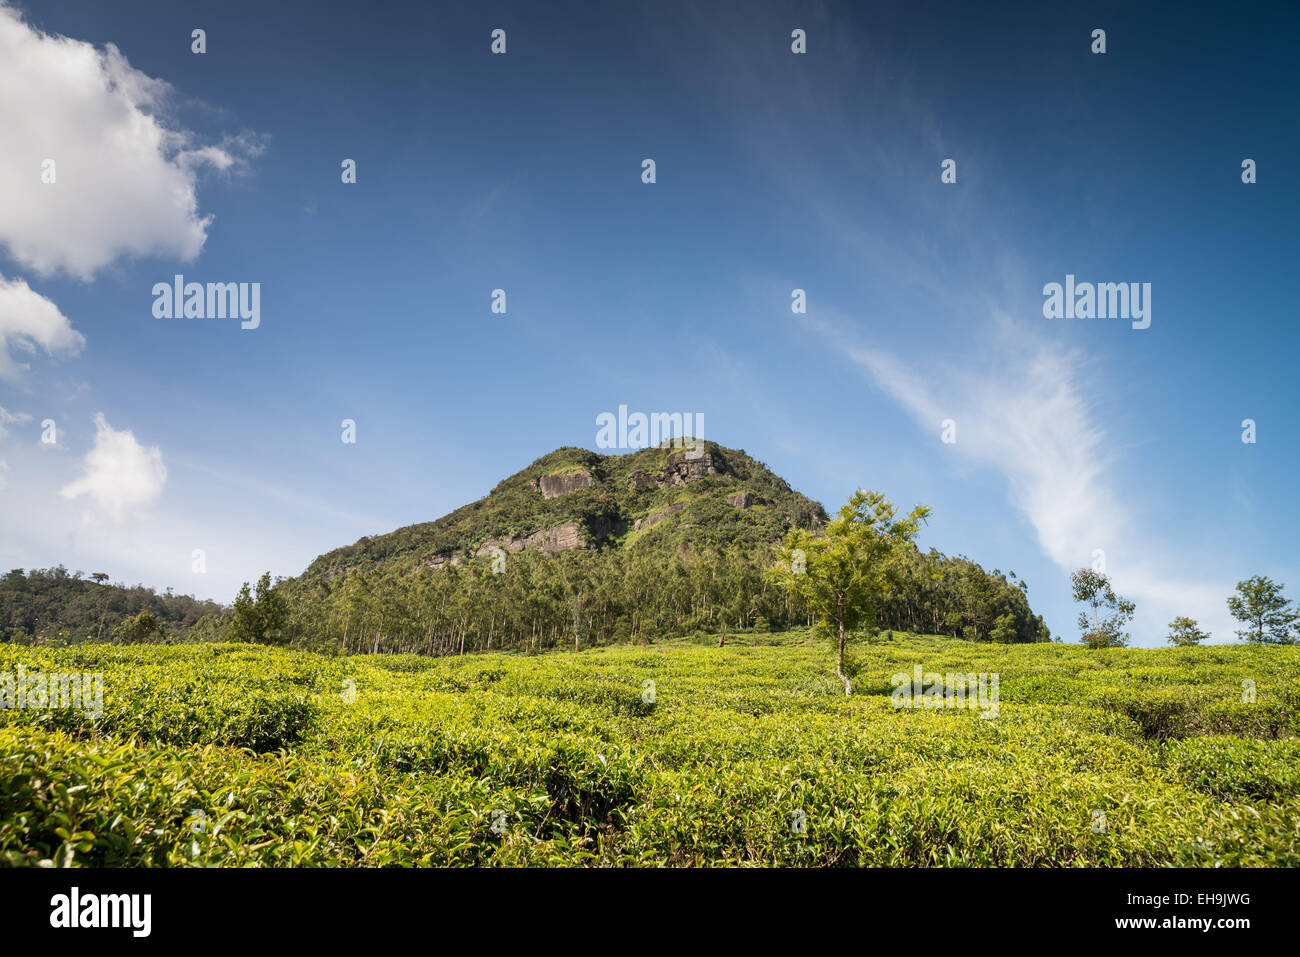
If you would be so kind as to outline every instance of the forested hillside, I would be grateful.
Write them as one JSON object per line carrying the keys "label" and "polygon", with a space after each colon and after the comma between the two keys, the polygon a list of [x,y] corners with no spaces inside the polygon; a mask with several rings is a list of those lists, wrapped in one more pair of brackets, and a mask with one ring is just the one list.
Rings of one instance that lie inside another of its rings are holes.
{"label": "forested hillside", "polygon": [[[352,652],[414,652],[434,655],[488,650],[570,648],[702,633],[762,632],[810,623],[809,611],[765,579],[777,556],[774,544],[792,528],[819,529],[827,520],[826,511],[745,453],[706,442],[699,452],[661,447],[613,457],[573,448],[558,449],[497,485],[489,495],[436,521],[365,539],[317,558],[303,576],[275,589],[289,601],[287,615],[277,611],[259,639]],[[1028,642],[1049,640],[1049,631],[1028,605],[1027,586],[1011,573],[989,572],[965,557],[950,558],[933,549],[912,553],[898,588],[878,610],[874,628],[946,634],[977,641]]]}
{"label": "forested hillside", "polygon": [[115,630],[125,621],[147,611],[160,629],[152,635],[160,640],[184,637],[201,616],[221,613],[222,607],[218,602],[200,600],[188,595],[160,594],[141,585],[108,584],[105,572],[98,581],[60,566],[51,569],[12,570],[0,580],[0,640],[22,643],[66,643],[113,640]]}

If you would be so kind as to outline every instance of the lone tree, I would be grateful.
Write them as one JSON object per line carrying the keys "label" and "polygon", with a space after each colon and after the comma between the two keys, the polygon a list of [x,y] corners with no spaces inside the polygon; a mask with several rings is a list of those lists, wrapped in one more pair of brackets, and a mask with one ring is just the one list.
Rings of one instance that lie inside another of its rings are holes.
{"label": "lone tree", "polygon": [[[1118,596],[1114,593],[1108,576],[1087,567],[1076,570],[1071,576],[1074,600],[1091,604],[1094,618],[1089,621],[1086,611],[1079,614],[1078,623],[1082,634],[1081,643],[1093,648],[1125,647],[1130,636],[1123,630],[1135,613],[1135,604],[1131,601]],[[1100,618],[1100,612],[1103,608],[1109,612],[1106,618]]]}
{"label": "lone tree", "polygon": [[1228,609],[1233,617],[1250,626],[1235,633],[1247,642],[1261,644],[1297,644],[1297,622],[1300,618],[1300,614],[1291,609],[1292,602],[1281,595],[1284,585],[1274,582],[1266,576],[1254,576],[1236,584],[1236,593],[1227,599]]}
{"label": "lone tree", "polygon": [[889,593],[898,574],[901,559],[914,548],[914,537],[932,510],[917,505],[905,518],[897,518],[895,510],[882,493],[858,490],[823,530],[792,529],[779,547],[780,563],[768,571],[769,580],[804,602],[817,616],[817,634],[836,642],[836,672],[848,696],[852,694],[852,682],[844,670],[848,634],[860,627],[872,629],[878,608]]}
{"label": "lone tree", "polygon": [[1166,640],[1171,644],[1177,646],[1192,646],[1197,645],[1209,639],[1210,634],[1200,629],[1196,621],[1186,616],[1177,616],[1169,625],[1169,633]]}

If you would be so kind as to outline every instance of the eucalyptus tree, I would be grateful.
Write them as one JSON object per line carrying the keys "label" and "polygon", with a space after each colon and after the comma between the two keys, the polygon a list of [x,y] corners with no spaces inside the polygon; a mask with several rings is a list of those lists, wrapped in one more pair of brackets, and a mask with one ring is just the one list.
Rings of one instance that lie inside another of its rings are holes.
{"label": "eucalyptus tree", "polygon": [[[1127,645],[1130,636],[1123,630],[1135,613],[1135,603],[1115,594],[1108,576],[1091,568],[1084,567],[1071,574],[1072,592],[1075,601],[1091,604],[1093,619],[1090,625],[1086,611],[1079,614],[1078,623],[1082,633],[1081,642],[1093,648],[1122,647]],[[1100,614],[1103,609],[1110,612],[1104,619]]]}
{"label": "eucalyptus tree", "polygon": [[1251,643],[1264,644],[1295,644],[1297,640],[1297,624],[1300,614],[1291,609],[1292,601],[1282,596],[1282,584],[1274,582],[1266,576],[1257,575],[1236,584],[1236,593],[1227,599],[1227,606],[1233,617],[1247,625],[1247,628],[1237,631],[1238,636]]}

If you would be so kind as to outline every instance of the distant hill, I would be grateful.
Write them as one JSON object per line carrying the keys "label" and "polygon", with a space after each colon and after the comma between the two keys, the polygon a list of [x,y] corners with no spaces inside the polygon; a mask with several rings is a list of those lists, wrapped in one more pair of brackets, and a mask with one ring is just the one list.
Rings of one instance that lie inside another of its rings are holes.
{"label": "distant hill", "polygon": [[825,510],[741,450],[728,449],[708,441],[697,448],[654,447],[623,455],[604,455],[574,447],[559,448],[499,483],[488,496],[438,519],[362,540],[319,556],[304,573],[303,579],[333,579],[351,568],[379,565],[440,567],[490,555],[494,547],[512,554],[532,549],[548,554],[574,549],[645,547],[661,549],[683,545],[756,547],[779,540],[791,527],[811,528],[827,521]]}
{"label": "distant hill", "polygon": [[[263,640],[350,652],[410,652],[436,655],[493,649],[540,650],[634,640],[651,641],[694,633],[719,635],[811,624],[809,613],[764,578],[775,559],[774,546],[791,528],[815,528],[827,522],[826,510],[744,452],[706,441],[693,448],[656,447],[622,455],[606,455],[567,446],[544,456],[498,484],[489,495],[436,520],[361,539],[321,555],[300,576],[275,586],[276,600],[262,612],[249,605],[236,632]],[[950,558],[933,550],[912,554],[904,586],[879,609],[876,628],[946,634],[978,641],[1031,642],[1049,640],[1048,629],[1029,607],[1025,583],[962,557]]]}
{"label": "distant hill", "polygon": [[162,630],[162,638],[182,637],[202,616],[222,613],[223,606],[216,602],[200,600],[188,595],[160,594],[141,585],[129,586],[85,579],[80,572],[70,573],[62,565],[51,569],[12,570],[0,579],[0,641],[47,643],[109,641],[116,625],[142,611],[149,611],[157,620]]}

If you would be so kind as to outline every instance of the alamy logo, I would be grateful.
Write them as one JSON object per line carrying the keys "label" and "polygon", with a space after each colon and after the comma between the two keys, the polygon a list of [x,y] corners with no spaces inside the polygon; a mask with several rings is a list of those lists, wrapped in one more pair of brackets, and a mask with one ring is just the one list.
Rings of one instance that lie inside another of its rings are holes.
{"label": "alamy logo", "polygon": [[0,709],[37,709],[58,708],[81,709],[87,718],[98,719],[103,715],[103,673],[46,673],[38,671],[29,672],[24,664],[18,664],[15,673],[0,673]]}
{"label": "alamy logo", "polygon": [[183,275],[176,274],[172,283],[160,282],[153,286],[152,293],[154,297],[153,314],[156,318],[241,319],[241,328],[246,330],[257,329],[260,324],[260,282],[212,283],[185,282]]}
{"label": "alamy logo", "polygon": [[1065,284],[1050,282],[1043,287],[1044,302],[1043,311],[1044,318],[1090,318],[1132,320],[1132,329],[1147,329],[1151,322],[1151,283],[1076,283],[1074,274],[1067,274]]}
{"label": "alamy logo", "polygon": [[697,457],[704,452],[703,413],[628,413],[626,405],[619,405],[617,416],[610,412],[598,413],[595,423],[598,427],[596,438],[597,447],[603,449],[641,449],[666,444],[692,450],[693,456]]}
{"label": "alamy logo", "polygon": [[151,894],[81,894],[78,887],[73,886],[69,894],[55,894],[50,901],[51,906],[50,925],[54,928],[130,928],[136,938],[149,937],[151,930]]}
{"label": "alamy logo", "polygon": [[923,673],[922,665],[916,664],[911,676],[901,671],[890,678],[894,689],[891,696],[891,704],[896,709],[924,708],[928,709],[951,708],[980,709],[980,719],[997,718],[999,710],[999,673]]}

